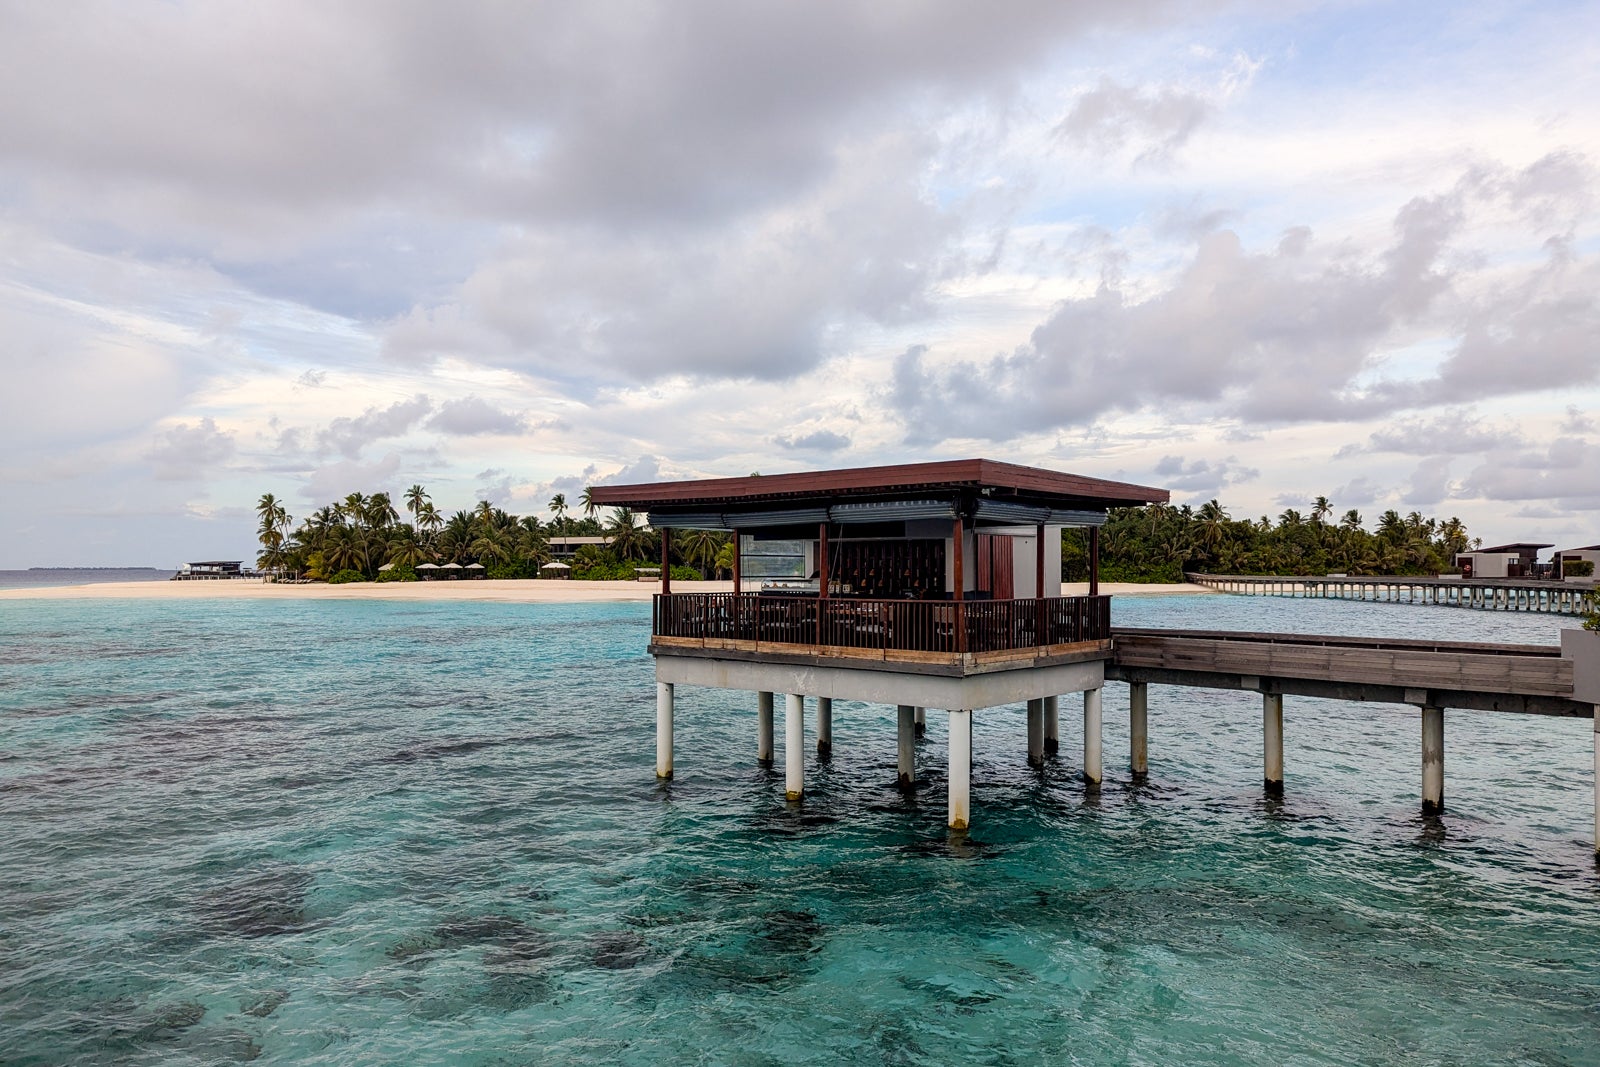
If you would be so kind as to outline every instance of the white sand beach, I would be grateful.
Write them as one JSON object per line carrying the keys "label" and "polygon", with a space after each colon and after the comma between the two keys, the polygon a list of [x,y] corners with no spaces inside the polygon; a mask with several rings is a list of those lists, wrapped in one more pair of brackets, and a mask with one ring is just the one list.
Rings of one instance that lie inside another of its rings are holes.
{"label": "white sand beach", "polygon": [[[208,581],[142,581],[0,590],[0,600],[91,599],[312,599],[505,602],[510,603],[560,603],[646,601],[659,590],[659,582],[609,582],[530,580],[475,580],[392,583],[356,583],[333,586],[319,583],[302,585],[269,583],[255,579]],[[1101,592],[1117,596],[1216,595],[1213,590],[1190,584],[1101,583]],[[673,582],[675,592],[731,593],[731,581],[695,582]],[[1061,595],[1072,596],[1087,594],[1087,583],[1065,583]]]}

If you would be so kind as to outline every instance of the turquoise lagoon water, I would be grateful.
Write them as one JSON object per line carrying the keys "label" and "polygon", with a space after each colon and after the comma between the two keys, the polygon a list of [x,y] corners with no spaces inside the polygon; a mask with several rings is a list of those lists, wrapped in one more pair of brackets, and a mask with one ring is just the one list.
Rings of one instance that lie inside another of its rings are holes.
{"label": "turquoise lagoon water", "polygon": [[[1288,788],[1281,804],[1260,796],[1259,697],[1153,688],[1150,783],[1136,787],[1125,774],[1126,688],[1106,689],[1107,787],[1094,798],[1079,783],[1077,704],[1064,700],[1062,758],[1040,774],[1026,768],[1023,708],[979,712],[975,727],[975,831],[962,843],[944,832],[944,716],[932,711],[914,799],[894,791],[893,709],[840,703],[832,763],[809,761],[807,800],[786,806],[778,777],[755,766],[753,699],[709,690],[679,690],[677,781],[653,781],[653,690],[645,606],[213,601],[0,602],[0,1064],[518,1064],[579,1063],[1583,1064],[1600,1062],[1600,885],[1590,851],[1590,723],[1451,712],[1447,722],[1447,815],[1437,823],[1418,816],[1418,715],[1407,709],[1291,699],[1285,712]],[[1436,608],[1208,597],[1117,601],[1121,623],[1552,642],[1561,620]]]}

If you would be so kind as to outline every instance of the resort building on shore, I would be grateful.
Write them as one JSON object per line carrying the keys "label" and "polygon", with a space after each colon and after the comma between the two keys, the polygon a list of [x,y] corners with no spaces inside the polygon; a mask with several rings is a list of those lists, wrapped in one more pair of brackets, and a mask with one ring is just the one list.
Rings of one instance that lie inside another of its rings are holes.
{"label": "resort building on shore", "polygon": [[[1571,579],[1592,578],[1600,573],[1600,544],[1557,551],[1554,556],[1554,577],[1562,579]],[[1588,572],[1584,574],[1572,574],[1569,564],[1582,564],[1588,563],[1587,567],[1575,568]]]}
{"label": "resort building on shore", "polygon": [[184,563],[171,580],[203,580],[234,579],[257,576],[252,572],[244,570],[243,561],[235,561],[201,561]]}
{"label": "resort building on shore", "polygon": [[1480,578],[1516,579],[1536,577],[1539,572],[1537,558],[1540,550],[1554,547],[1550,544],[1514,543],[1466,552],[1458,553],[1455,560],[1463,579]]}
{"label": "resort building on shore", "polygon": [[552,560],[569,564],[578,551],[584,547],[593,547],[603,550],[611,544],[611,538],[606,536],[557,534],[548,537],[548,547]]}
{"label": "resort building on shore", "polygon": [[[756,759],[773,760],[773,713],[781,694],[785,724],[785,792],[792,801],[804,795],[805,701],[815,699],[818,753],[832,751],[832,702],[841,699],[895,705],[898,710],[899,779],[903,788],[914,786],[913,743],[928,707],[949,714],[948,823],[964,830],[971,820],[972,718],[984,708],[1027,702],[1030,760],[1041,761],[1058,741],[1058,696],[1084,693],[1085,779],[1100,782],[1100,693],[1111,654],[1110,603],[1098,590],[1098,534],[1109,508],[1168,502],[1164,490],[973,458],[951,462],[593,488],[596,505],[642,510],[655,530],[710,529],[734,534],[735,593],[673,593],[668,567],[654,603],[651,642],[657,681],[657,776],[672,778],[674,714],[678,686],[747,690],[756,709]],[[1085,527],[1091,547],[1088,596],[1060,596],[1061,530]]]}

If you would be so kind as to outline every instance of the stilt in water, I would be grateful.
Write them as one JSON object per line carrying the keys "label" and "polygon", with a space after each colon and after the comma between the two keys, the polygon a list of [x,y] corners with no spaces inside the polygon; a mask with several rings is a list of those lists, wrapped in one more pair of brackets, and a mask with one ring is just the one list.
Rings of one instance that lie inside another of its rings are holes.
{"label": "stilt in water", "polygon": [[799,801],[804,795],[804,696],[790,693],[786,697],[786,771],[785,788],[787,801]]}
{"label": "stilt in water", "polygon": [[1424,815],[1440,815],[1444,809],[1444,715],[1443,708],[1424,706],[1422,712],[1422,810]]}
{"label": "stilt in water", "polygon": [[817,735],[817,750],[818,758],[824,760],[831,758],[833,743],[833,727],[832,708],[833,702],[831,698],[819,697],[817,701],[817,714],[818,718]]}
{"label": "stilt in water", "polygon": [[1044,712],[1042,699],[1027,700],[1026,726],[1027,740],[1027,760],[1030,766],[1039,767],[1044,763]]}
{"label": "stilt in water", "polygon": [[657,682],[657,742],[656,775],[658,779],[669,780],[673,777],[673,739],[674,687],[672,683]]}
{"label": "stilt in water", "polygon": [[897,710],[898,787],[907,792],[915,787],[914,751],[915,747],[915,710],[914,706],[900,705]]}
{"label": "stilt in water", "polygon": [[1044,752],[1046,756],[1052,756],[1058,753],[1060,733],[1059,696],[1049,696],[1044,698],[1043,706],[1044,712]]}
{"label": "stilt in water", "polygon": [[1084,762],[1083,777],[1091,790],[1098,790],[1102,781],[1102,740],[1101,736],[1102,716],[1102,690],[1097,688],[1084,691]]}
{"label": "stilt in water", "polygon": [[1264,763],[1264,787],[1269,795],[1281,795],[1283,791],[1283,695],[1268,693],[1263,695]]}
{"label": "stilt in water", "polygon": [[1129,684],[1130,722],[1130,769],[1136,780],[1147,777],[1148,736],[1147,717],[1148,683],[1135,682]]}
{"label": "stilt in water", "polygon": [[758,692],[758,724],[757,755],[758,763],[763,766],[771,766],[774,756],[774,694],[770,692]]}
{"label": "stilt in water", "polygon": [[948,828],[955,831],[963,831],[969,828],[971,816],[970,788],[971,782],[971,748],[972,714],[971,710],[950,710],[949,715],[949,746],[948,769],[949,796],[948,803]]}

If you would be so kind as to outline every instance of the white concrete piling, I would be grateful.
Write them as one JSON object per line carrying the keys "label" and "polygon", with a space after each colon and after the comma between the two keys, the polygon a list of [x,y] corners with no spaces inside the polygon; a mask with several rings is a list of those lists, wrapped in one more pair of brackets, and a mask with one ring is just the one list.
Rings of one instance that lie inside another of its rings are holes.
{"label": "white concrete piling", "polygon": [[1422,810],[1425,815],[1438,815],[1444,811],[1444,716],[1443,708],[1424,706],[1422,710]]}
{"label": "white concrete piling", "polygon": [[1044,737],[1045,731],[1043,699],[1027,700],[1027,761],[1031,766],[1040,767],[1044,761]]}
{"label": "white concrete piling", "polygon": [[948,800],[948,827],[952,830],[963,831],[969,828],[971,815],[970,789],[971,781],[971,738],[972,712],[968,710],[950,710],[949,715]]}
{"label": "white concrete piling", "polygon": [[1044,698],[1043,704],[1044,714],[1044,751],[1047,756],[1056,754],[1059,749],[1060,728],[1059,715],[1059,696],[1049,696]]}
{"label": "white concrete piling", "polygon": [[903,790],[909,790],[913,788],[915,781],[914,753],[915,749],[915,713],[920,710],[908,705],[898,705],[897,713],[898,786]]}
{"label": "white concrete piling", "polygon": [[920,739],[924,737],[926,732],[926,709],[922,707],[915,707],[914,728],[915,737]]}
{"label": "white concrete piling", "polygon": [[758,722],[757,759],[761,765],[770,766],[774,758],[774,694],[770,692],[758,692]]}
{"label": "white concrete piling", "polygon": [[1281,793],[1283,788],[1283,698],[1281,694],[1268,693],[1263,695],[1264,775],[1264,786],[1269,793]]}
{"label": "white concrete piling", "polygon": [[673,776],[673,737],[674,687],[672,683],[658,682],[657,689],[657,748],[656,771],[657,778],[670,780]]}
{"label": "white concrete piling", "polygon": [[1148,693],[1148,683],[1135,682],[1129,684],[1130,720],[1130,769],[1135,777],[1145,777],[1148,772],[1148,727],[1147,723]]}
{"label": "white concrete piling", "polygon": [[833,698],[819,697],[817,701],[818,724],[817,729],[817,752],[819,759],[826,759],[831,757],[833,741]]}
{"label": "white concrete piling", "polygon": [[1084,691],[1084,778],[1091,788],[1098,788],[1102,781],[1102,689],[1097,688]]}
{"label": "white concrete piling", "polygon": [[790,693],[786,697],[786,800],[797,801],[802,798],[804,790],[804,696]]}

